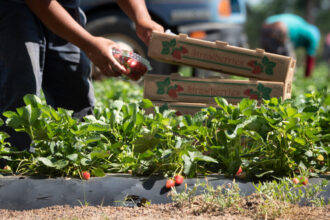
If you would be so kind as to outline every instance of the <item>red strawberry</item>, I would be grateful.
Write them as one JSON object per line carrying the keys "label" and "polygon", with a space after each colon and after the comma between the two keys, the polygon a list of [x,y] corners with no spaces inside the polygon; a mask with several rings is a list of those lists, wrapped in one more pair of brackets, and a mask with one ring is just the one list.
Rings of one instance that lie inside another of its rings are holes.
{"label": "red strawberry", "polygon": [[171,55],[177,59],[181,59],[181,52],[179,50],[175,50],[171,53],[173,54]]}
{"label": "red strawberry", "polygon": [[185,47],[181,47],[181,52],[184,54],[188,53],[188,51]]}
{"label": "red strawberry", "polygon": [[177,98],[178,97],[175,89],[171,89],[168,91],[168,95],[173,98]]}
{"label": "red strawberry", "polygon": [[84,171],[83,173],[82,171],[82,176],[84,180],[89,180],[90,178],[90,173],[88,171]]}
{"label": "red strawberry", "polygon": [[166,187],[168,189],[169,189],[175,186],[175,181],[172,179],[168,179],[166,182],[165,188]]}
{"label": "red strawberry", "polygon": [[241,166],[240,166],[236,174],[236,176],[238,176],[242,173],[242,169]]}
{"label": "red strawberry", "polygon": [[184,179],[185,178],[181,175],[179,174],[174,177],[175,181],[176,186],[177,185],[181,185],[183,183]]}
{"label": "red strawberry", "polygon": [[299,179],[297,178],[293,178],[292,181],[294,184],[299,184]]}
{"label": "red strawberry", "polygon": [[183,87],[181,85],[177,85],[176,91],[179,92],[184,91]]}
{"label": "red strawberry", "polygon": [[302,184],[305,185],[309,184],[308,183],[308,178],[306,177],[301,177],[301,179],[300,179]]}

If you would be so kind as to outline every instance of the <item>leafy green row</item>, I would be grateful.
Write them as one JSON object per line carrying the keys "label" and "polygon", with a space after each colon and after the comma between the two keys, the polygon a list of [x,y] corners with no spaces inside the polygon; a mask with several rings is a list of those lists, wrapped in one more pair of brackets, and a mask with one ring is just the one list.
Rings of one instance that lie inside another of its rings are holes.
{"label": "leafy green row", "polygon": [[102,176],[108,172],[132,173],[136,175],[160,175],[171,176],[175,173],[183,173],[190,177],[202,174],[221,172],[233,176],[241,165],[249,178],[264,178],[274,176],[287,176],[298,170],[307,170],[314,174],[324,172],[329,169],[330,137],[330,96],[326,90],[319,93],[306,94],[304,100],[298,104],[291,100],[284,102],[275,98],[265,102],[259,108],[254,100],[244,99],[236,106],[228,104],[226,100],[221,98],[215,98],[219,108],[209,107],[194,115],[176,116],[175,112],[170,110],[162,112],[155,106],[154,114],[145,115],[145,109],[154,107],[150,100],[145,99],[141,102],[126,103],[120,100],[113,101],[107,100],[109,108],[102,104],[97,105],[94,116],[87,116],[82,123],[72,117],[72,112],[62,109],[55,109],[43,103],[38,97],[30,95],[25,96],[24,100],[26,105],[15,112],[5,112],[7,125],[19,131],[27,132],[32,140],[30,152],[18,152],[11,148],[6,147],[4,134],[0,134],[0,158],[5,158],[14,171],[22,174],[56,176],[79,176],[83,170],[90,170],[94,176]]}

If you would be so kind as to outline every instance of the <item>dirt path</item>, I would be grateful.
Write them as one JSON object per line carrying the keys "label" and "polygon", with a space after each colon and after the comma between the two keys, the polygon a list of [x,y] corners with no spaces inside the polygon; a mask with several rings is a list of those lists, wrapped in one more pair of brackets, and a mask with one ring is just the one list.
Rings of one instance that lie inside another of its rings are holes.
{"label": "dirt path", "polygon": [[[7,220],[15,219],[24,220],[40,219],[44,220],[65,219],[87,219],[92,220],[119,219],[164,220],[170,220],[185,219],[189,220],[208,219],[229,219],[233,220],[238,219],[256,219],[254,209],[245,210],[245,215],[240,214],[237,209],[226,209],[225,211],[209,210],[198,215],[195,213],[201,211],[199,207],[192,206],[179,208],[172,204],[160,204],[158,205],[151,205],[147,207],[136,207],[132,208],[126,207],[107,207],[79,206],[75,207],[63,206],[55,206],[46,208],[24,211],[0,210],[0,220]],[[282,215],[279,219],[292,219],[296,220],[303,219],[316,219],[321,220],[330,219],[330,205],[321,208],[303,207],[294,207],[282,214]],[[270,217],[264,215],[262,219],[273,219]]]}

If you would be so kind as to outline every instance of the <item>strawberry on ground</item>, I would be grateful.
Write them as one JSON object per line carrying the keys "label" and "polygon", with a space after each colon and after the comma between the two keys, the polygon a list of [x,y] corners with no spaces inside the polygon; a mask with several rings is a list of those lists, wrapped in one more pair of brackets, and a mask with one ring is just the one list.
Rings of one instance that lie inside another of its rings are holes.
{"label": "strawberry on ground", "polygon": [[297,178],[293,178],[292,181],[294,184],[299,184],[299,179]]}
{"label": "strawberry on ground", "polygon": [[300,178],[302,184],[305,185],[309,184],[308,183],[308,178],[304,176],[302,178],[301,176],[301,180]]}
{"label": "strawberry on ground", "polygon": [[178,174],[174,177],[175,181],[176,186],[177,185],[181,185],[183,183],[184,179],[184,177],[182,175]]}
{"label": "strawberry on ground", "polygon": [[242,172],[242,167],[240,166],[236,174],[236,176],[239,176]]}
{"label": "strawberry on ground", "polygon": [[174,179],[171,178],[167,180],[166,183],[165,187],[168,189],[170,189],[175,186],[175,182]]}
{"label": "strawberry on ground", "polygon": [[84,171],[83,173],[82,171],[82,176],[84,180],[89,180],[90,178],[90,173],[88,171]]}

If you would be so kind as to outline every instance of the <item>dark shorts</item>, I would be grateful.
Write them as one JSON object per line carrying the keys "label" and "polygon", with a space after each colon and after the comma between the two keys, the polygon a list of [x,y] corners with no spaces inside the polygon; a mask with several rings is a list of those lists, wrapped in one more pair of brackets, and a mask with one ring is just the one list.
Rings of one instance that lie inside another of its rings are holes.
{"label": "dark shorts", "polygon": [[[26,5],[17,2],[0,0],[0,111],[1,117],[4,111],[13,110],[24,105],[22,97],[26,94],[35,94],[39,96],[41,89],[45,96],[47,103],[55,108],[60,107],[74,111],[74,116],[80,118],[88,114],[92,114],[94,105],[94,98],[93,89],[91,81],[91,65],[87,56],[79,48],[55,35],[43,25],[40,21],[30,10]],[[86,19],[82,12],[79,8],[67,8],[67,10],[75,20],[84,26]],[[11,135],[14,142],[21,139],[25,139],[24,137],[16,138],[16,135],[25,135],[16,133],[7,128],[2,128]],[[27,148],[26,144],[18,144],[21,149]]]}

